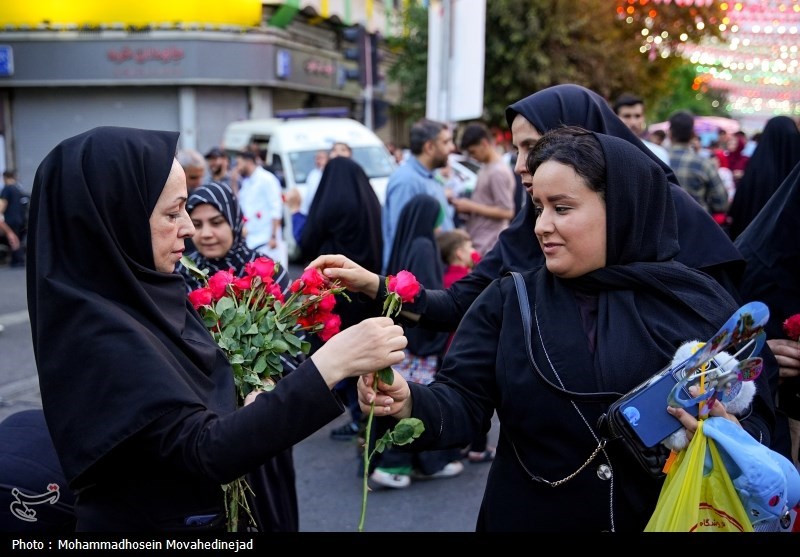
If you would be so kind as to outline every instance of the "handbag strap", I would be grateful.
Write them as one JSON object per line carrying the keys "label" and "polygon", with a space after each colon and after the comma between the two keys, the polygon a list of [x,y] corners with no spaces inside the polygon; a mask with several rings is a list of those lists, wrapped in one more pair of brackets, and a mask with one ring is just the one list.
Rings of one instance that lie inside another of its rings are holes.
{"label": "handbag strap", "polygon": [[575,399],[585,401],[608,402],[614,401],[620,397],[620,393],[612,392],[606,392],[584,393],[571,391],[560,386],[554,383],[543,374],[536,363],[533,355],[531,342],[532,334],[532,324],[529,301],[526,286],[523,277],[519,272],[511,271],[510,274],[513,278],[520,308],[526,349],[529,362],[540,378],[552,389],[563,395],[568,395],[571,399]]}

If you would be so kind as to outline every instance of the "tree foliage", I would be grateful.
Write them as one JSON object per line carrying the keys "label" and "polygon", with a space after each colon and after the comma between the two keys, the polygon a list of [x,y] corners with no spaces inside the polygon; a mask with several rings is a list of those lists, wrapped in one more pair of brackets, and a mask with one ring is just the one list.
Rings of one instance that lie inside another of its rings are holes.
{"label": "tree foliage", "polygon": [[[660,3],[656,17],[652,17],[652,4],[645,10],[639,2],[631,13],[624,12],[631,4],[625,1],[591,0],[491,0],[486,5],[484,104],[484,120],[491,125],[506,127],[505,108],[511,103],[543,88],[562,83],[576,83],[588,87],[610,100],[624,92],[632,92],[644,98],[651,121],[659,99],[670,97],[680,86],[682,94],[673,100],[696,99],[697,93],[691,89],[692,82],[686,83],[685,76],[694,72],[690,64],[674,54],[681,33],[686,33],[689,41],[696,41],[706,34],[719,34],[713,24],[719,15],[717,4],[701,8]],[[413,1],[403,16],[409,32],[390,43],[399,59],[389,72],[389,78],[400,84],[404,92],[398,109],[403,113],[415,117],[424,114],[427,67],[427,10]],[[641,32],[642,27],[649,27],[651,34],[663,36],[661,47],[672,54],[664,58],[655,50],[640,52],[645,40]],[[697,113],[709,113],[710,107],[704,106],[702,110],[695,106]],[[697,102],[709,104],[710,100],[704,96]],[[618,15],[618,6],[622,7],[625,18]],[[708,21],[705,27],[697,24]]]}

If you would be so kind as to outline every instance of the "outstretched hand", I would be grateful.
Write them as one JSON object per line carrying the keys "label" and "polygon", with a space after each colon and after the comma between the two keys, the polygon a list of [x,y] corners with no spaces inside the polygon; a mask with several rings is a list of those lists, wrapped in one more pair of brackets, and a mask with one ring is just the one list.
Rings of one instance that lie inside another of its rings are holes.
{"label": "outstretched hand", "polygon": [[395,325],[392,319],[387,317],[376,317],[364,320],[339,332],[331,338],[310,357],[330,388],[341,380],[348,377],[362,375],[400,363],[404,357],[404,348],[408,345],[401,326]]}
{"label": "outstretched hand", "polygon": [[366,269],[343,255],[336,254],[320,255],[305,268],[317,268],[328,278],[332,280],[339,280],[350,291],[363,293],[374,299],[377,295],[381,278],[376,274]]}

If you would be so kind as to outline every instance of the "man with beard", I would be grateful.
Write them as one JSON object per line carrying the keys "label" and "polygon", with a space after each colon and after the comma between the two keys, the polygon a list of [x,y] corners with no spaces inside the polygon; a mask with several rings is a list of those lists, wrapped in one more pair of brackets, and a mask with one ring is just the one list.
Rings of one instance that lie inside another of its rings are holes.
{"label": "man with beard", "polygon": [[439,230],[450,230],[455,227],[447,211],[448,203],[444,190],[435,179],[433,171],[447,164],[448,156],[454,149],[452,132],[446,124],[427,119],[419,119],[410,129],[410,149],[412,155],[405,164],[398,167],[389,178],[382,216],[383,252],[383,269],[387,265],[400,213],[408,201],[415,196],[422,193],[431,195],[439,200],[445,217]]}

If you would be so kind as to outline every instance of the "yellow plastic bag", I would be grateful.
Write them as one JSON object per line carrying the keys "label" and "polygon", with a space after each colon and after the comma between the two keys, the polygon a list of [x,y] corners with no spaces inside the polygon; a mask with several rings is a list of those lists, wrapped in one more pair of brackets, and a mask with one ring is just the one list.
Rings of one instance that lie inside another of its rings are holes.
{"label": "yellow plastic bag", "polygon": [[[753,528],[713,440],[707,438],[703,432],[701,420],[689,446],[680,453],[668,472],[654,512],[644,532],[752,532]],[[706,455],[710,455],[711,469],[704,475]]]}

